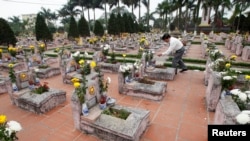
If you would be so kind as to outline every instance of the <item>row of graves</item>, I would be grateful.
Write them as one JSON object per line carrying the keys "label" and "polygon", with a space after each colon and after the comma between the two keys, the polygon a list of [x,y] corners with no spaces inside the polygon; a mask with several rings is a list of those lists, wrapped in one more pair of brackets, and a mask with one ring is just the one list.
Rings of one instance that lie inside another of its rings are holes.
{"label": "row of graves", "polygon": [[[104,73],[118,73],[118,88],[119,94],[121,94],[148,99],[150,100],[159,101],[163,99],[167,91],[167,80],[174,80],[175,74],[175,69],[170,67],[165,67],[162,65],[157,65],[156,61],[153,55],[154,52],[150,49],[140,47],[139,52],[141,56],[139,58],[130,58],[133,60],[128,63],[129,58],[127,54],[114,58],[114,48],[110,47],[110,45],[105,43],[106,44],[100,45],[101,50],[96,50],[91,56],[86,51],[81,53],[78,47],[73,55],[63,55],[60,60],[63,82],[69,84],[73,84],[75,88],[71,98],[71,103],[73,114],[75,128],[82,131],[96,135],[103,139],[112,141],[119,140],[138,141],[146,129],[149,124],[149,117],[150,111],[147,110],[124,106],[116,104],[116,100],[108,95],[108,86],[110,83],[108,76],[106,81],[104,80]],[[111,53],[107,53],[108,49]]]}
{"label": "row of graves", "polygon": [[[39,45],[41,46],[36,47],[37,53],[33,51],[26,51],[19,48],[21,50],[17,50],[18,47],[9,47],[7,52],[2,53],[2,61],[0,65],[2,71],[8,72],[9,76],[1,77],[1,85],[0,89],[1,93],[8,93],[10,97],[12,104],[13,104],[21,108],[38,114],[42,114],[52,109],[62,103],[66,101],[66,93],[65,91],[52,88],[49,87],[49,83],[45,82],[44,84],[41,84],[40,79],[43,79],[55,76],[61,74],[60,67],[55,67],[58,63],[58,59],[51,57],[46,57],[44,54],[45,49],[44,48],[44,44]],[[6,61],[5,55],[10,55],[11,59]]]}
{"label": "row of graves", "polygon": [[[250,38],[249,33],[243,34],[229,34],[223,33],[215,34],[211,32],[208,37],[210,38],[208,39],[205,34],[201,34],[201,40],[203,41],[202,45],[206,50],[207,43],[212,42],[216,43],[220,43],[224,45],[229,50],[234,54],[241,58],[244,61],[249,61],[250,57]],[[204,49],[203,55],[205,58],[205,51]]]}
{"label": "row of graves", "polygon": [[215,44],[209,42],[208,43],[206,39],[202,39],[203,43],[207,45],[206,50],[207,59],[205,72],[204,83],[207,86],[206,91],[206,102],[207,110],[215,113],[214,124],[249,124],[250,122],[250,75],[245,75],[241,74],[241,71],[232,68],[233,63],[236,59],[238,55],[226,56],[217,48]]}

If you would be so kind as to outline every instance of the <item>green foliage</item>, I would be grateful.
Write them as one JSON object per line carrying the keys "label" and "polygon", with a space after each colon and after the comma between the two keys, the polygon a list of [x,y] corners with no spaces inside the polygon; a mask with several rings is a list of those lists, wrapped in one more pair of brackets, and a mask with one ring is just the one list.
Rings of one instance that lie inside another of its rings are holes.
{"label": "green foliage", "polygon": [[83,37],[90,36],[89,24],[88,23],[85,18],[86,17],[81,17],[79,21],[78,22],[78,27],[79,35]]}
{"label": "green foliage", "polygon": [[0,45],[7,45],[11,44],[15,46],[15,45],[17,41],[16,37],[15,37],[14,33],[7,22],[7,21],[1,18],[0,19]]}
{"label": "green foliage", "polygon": [[112,35],[117,35],[118,34],[117,30],[119,29],[117,29],[118,27],[118,26],[116,22],[116,18],[114,14],[115,13],[111,13],[110,17],[108,21],[108,33]]}
{"label": "green foliage", "polygon": [[9,77],[12,83],[15,83],[16,82],[16,78],[14,68],[13,70],[14,64],[10,64],[8,65],[9,69]]}
{"label": "green foliage", "polygon": [[53,38],[51,32],[50,33],[49,29],[46,24],[44,17],[42,16],[38,13],[37,15],[35,27],[36,40],[38,41],[42,40],[43,41],[49,41],[53,40]]}
{"label": "green foliage", "polygon": [[116,117],[122,119],[126,120],[127,118],[131,113],[128,111],[124,109],[119,109],[110,108],[106,109],[101,113],[104,114]]}
{"label": "green foliage", "polygon": [[104,34],[104,29],[101,23],[99,22],[101,21],[96,20],[95,22],[94,31],[95,35],[99,36],[103,36]]}
{"label": "green foliage", "polygon": [[43,85],[40,85],[31,92],[33,92],[37,94],[41,94],[45,92],[48,92],[49,90],[49,88],[47,84],[49,83],[45,82],[44,83]]}
{"label": "green foliage", "polygon": [[72,16],[71,15],[69,29],[68,34],[68,38],[71,39],[78,38],[79,36],[77,25],[75,18]]}

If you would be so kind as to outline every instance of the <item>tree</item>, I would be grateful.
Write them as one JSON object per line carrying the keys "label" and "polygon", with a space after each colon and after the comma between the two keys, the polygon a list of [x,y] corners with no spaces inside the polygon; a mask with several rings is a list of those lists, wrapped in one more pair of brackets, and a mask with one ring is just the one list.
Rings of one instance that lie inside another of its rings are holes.
{"label": "tree", "polygon": [[16,36],[15,38],[14,33],[8,24],[7,21],[2,18],[0,18],[0,45],[6,45],[13,44],[15,46],[17,41]]}
{"label": "tree", "polygon": [[90,36],[90,32],[88,23],[85,18],[86,17],[81,17],[79,21],[78,22],[78,27],[79,35],[83,37]]}
{"label": "tree", "polygon": [[95,23],[94,27],[94,31],[95,35],[99,36],[103,36],[104,34],[104,29],[100,21],[98,20],[96,20]]}
{"label": "tree", "polygon": [[49,41],[53,40],[53,39],[52,35],[47,26],[45,22],[45,21],[44,17],[40,15],[40,13],[37,14],[37,15],[35,27],[36,40],[38,41],[42,40],[45,44],[46,49],[47,47],[47,46],[46,42]]}
{"label": "tree", "polygon": [[71,39],[78,38],[79,36],[78,29],[77,28],[77,24],[74,17],[72,16],[71,16],[69,28],[68,34],[68,38]]}
{"label": "tree", "polygon": [[118,34],[117,29],[118,27],[116,23],[116,18],[114,13],[111,13],[108,23],[108,33],[110,34],[117,35]]}

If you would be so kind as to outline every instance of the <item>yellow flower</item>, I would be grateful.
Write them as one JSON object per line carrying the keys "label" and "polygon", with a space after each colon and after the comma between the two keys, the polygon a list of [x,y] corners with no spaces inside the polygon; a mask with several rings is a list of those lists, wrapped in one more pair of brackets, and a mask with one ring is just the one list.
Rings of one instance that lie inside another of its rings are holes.
{"label": "yellow flower", "polygon": [[59,48],[56,48],[56,51],[59,51]]}
{"label": "yellow flower", "polygon": [[123,57],[126,57],[126,54],[123,54]]}
{"label": "yellow flower", "polygon": [[40,47],[43,48],[45,47],[45,44],[41,43],[43,44],[40,44]]}
{"label": "yellow flower", "polygon": [[4,115],[0,115],[0,124],[2,124],[6,122],[7,121],[7,117]]}
{"label": "yellow flower", "polygon": [[70,82],[75,83],[81,81],[77,78],[74,78],[70,80],[72,81]]}
{"label": "yellow flower", "polygon": [[236,60],[237,56],[236,55],[232,55],[230,58],[230,60]]}
{"label": "yellow flower", "polygon": [[245,79],[248,80],[250,80],[250,75],[245,75]]}
{"label": "yellow flower", "polygon": [[73,83],[73,84],[75,88],[79,88],[80,87],[80,83],[78,82],[77,82]]}
{"label": "yellow flower", "polygon": [[0,53],[2,53],[2,49],[0,49]]}
{"label": "yellow flower", "polygon": [[79,62],[80,65],[84,64],[84,60],[82,58]]}
{"label": "yellow flower", "polygon": [[13,68],[14,64],[11,63],[9,64],[8,65],[9,68]]}
{"label": "yellow flower", "polygon": [[90,66],[92,67],[90,68],[95,68],[96,66],[96,62],[95,61],[91,61]]}
{"label": "yellow flower", "polygon": [[227,67],[225,68],[230,68],[231,66],[230,62],[229,64],[228,62],[225,66]]}

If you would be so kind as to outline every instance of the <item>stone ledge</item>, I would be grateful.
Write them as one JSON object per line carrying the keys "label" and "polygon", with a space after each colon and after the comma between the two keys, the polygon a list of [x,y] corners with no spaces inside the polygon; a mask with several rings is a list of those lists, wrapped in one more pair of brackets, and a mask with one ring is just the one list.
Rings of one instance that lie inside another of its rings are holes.
{"label": "stone ledge", "polygon": [[53,108],[66,101],[66,92],[61,90],[51,89],[49,91],[42,94],[35,94],[30,91],[25,93],[18,98],[17,99],[17,106],[26,110],[39,114],[47,112]]}
{"label": "stone ledge", "polygon": [[219,101],[216,107],[215,115],[214,120],[214,124],[236,124],[236,122],[235,117],[241,112],[238,106],[233,100],[231,96],[225,96],[225,98],[219,100]]}
{"label": "stone ledge", "polygon": [[157,80],[173,80],[175,75],[175,68],[155,68],[151,70],[150,69],[146,69],[145,72],[145,76],[146,74],[147,78],[149,78]]}
{"label": "stone ledge", "polygon": [[157,100],[155,101],[162,100],[165,95],[166,90],[167,86],[167,83],[165,82],[159,82],[155,81],[155,83],[153,85],[151,84],[137,83],[139,82],[134,81],[133,82],[125,84],[124,84],[123,88],[124,87],[122,94],[130,95],[133,96],[140,97],[152,100]]}
{"label": "stone ledge", "polygon": [[92,111],[90,111],[90,115],[89,115],[85,117],[81,116],[81,130],[86,131],[89,133],[92,133],[98,136],[99,138],[110,141],[116,141],[120,140],[125,141],[139,141],[140,137],[146,129],[149,123],[149,115],[150,111],[147,110],[128,107],[117,105],[116,105],[111,108],[120,109],[124,109],[132,113],[129,116],[126,120],[118,118],[108,115],[99,113],[101,114],[94,121],[92,118],[92,122],[89,122],[88,116],[90,116]]}
{"label": "stone ledge", "polygon": [[54,76],[62,74],[61,73],[59,66],[58,68],[56,67],[49,67],[44,69],[39,69],[36,73],[38,78],[49,78]]}

